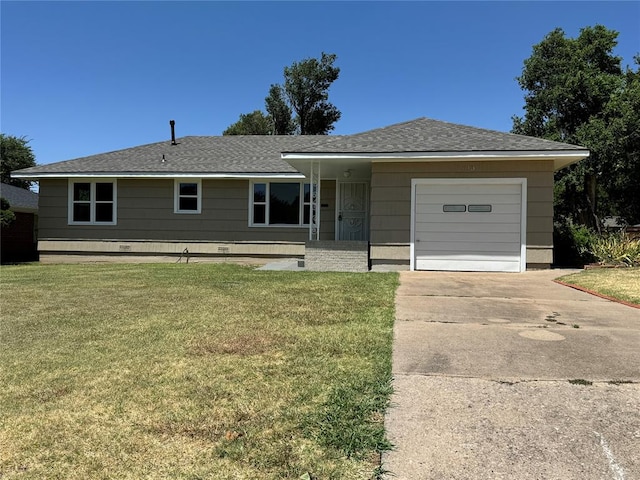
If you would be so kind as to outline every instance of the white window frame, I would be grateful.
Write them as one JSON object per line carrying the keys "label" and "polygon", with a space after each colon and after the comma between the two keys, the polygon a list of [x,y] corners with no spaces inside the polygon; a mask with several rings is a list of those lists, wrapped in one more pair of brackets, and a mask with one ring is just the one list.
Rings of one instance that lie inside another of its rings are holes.
{"label": "white window frame", "polygon": [[[182,179],[174,179],[174,214],[201,214],[202,206],[202,179],[194,179],[184,178]],[[197,198],[197,210],[180,210],[180,197],[189,198]],[[184,183],[195,183],[197,186],[197,196],[187,195],[180,195],[180,184]]]}
{"label": "white window frame", "polygon": [[[303,223],[304,219],[304,209],[307,205],[311,211],[311,201],[305,202],[304,197],[304,184],[310,184],[309,180],[304,179],[296,181],[292,180],[261,180],[257,179],[251,181],[249,187],[249,221],[248,223],[249,227],[268,228],[309,228],[309,223]],[[299,218],[297,224],[268,224],[270,209],[270,185],[277,183],[297,183],[300,189],[299,204]],[[265,223],[254,223],[254,184],[266,184],[265,202],[258,202],[258,205],[265,205]]]}
{"label": "white window frame", "polygon": [[[117,180],[106,178],[95,179],[87,178],[68,179],[68,225],[117,225]],[[86,183],[90,184],[90,221],[73,221],[74,207],[74,185],[78,183]],[[95,220],[96,212],[96,204],[100,203],[112,203],[113,213],[112,222],[99,222]],[[113,192],[113,200],[110,202],[100,202],[96,201],[96,183],[108,183],[112,184]]]}

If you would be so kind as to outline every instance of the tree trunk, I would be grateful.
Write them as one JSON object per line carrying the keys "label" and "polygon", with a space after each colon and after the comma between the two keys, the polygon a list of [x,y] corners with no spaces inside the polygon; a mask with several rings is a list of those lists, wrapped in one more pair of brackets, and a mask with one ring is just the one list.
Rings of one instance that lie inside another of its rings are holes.
{"label": "tree trunk", "polygon": [[596,196],[597,194],[597,181],[595,176],[591,174],[585,174],[584,181],[584,193],[586,198],[589,211],[589,217],[591,225],[600,235],[601,231],[601,227],[599,219],[596,212],[597,202]]}

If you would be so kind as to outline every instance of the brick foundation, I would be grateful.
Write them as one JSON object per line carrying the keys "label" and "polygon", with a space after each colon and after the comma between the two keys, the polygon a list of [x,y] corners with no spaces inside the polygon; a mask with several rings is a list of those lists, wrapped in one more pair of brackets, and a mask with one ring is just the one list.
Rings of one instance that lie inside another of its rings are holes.
{"label": "brick foundation", "polygon": [[307,241],[305,247],[305,269],[312,271],[331,271],[354,272],[365,272],[369,271],[369,244],[365,241]]}

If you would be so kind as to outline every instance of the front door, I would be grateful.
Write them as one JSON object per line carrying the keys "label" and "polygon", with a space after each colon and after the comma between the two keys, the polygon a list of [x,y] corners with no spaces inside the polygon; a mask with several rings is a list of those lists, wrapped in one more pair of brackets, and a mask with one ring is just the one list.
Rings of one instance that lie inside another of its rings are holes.
{"label": "front door", "polygon": [[364,241],[368,240],[368,184],[365,182],[340,182],[339,187],[338,218],[337,225],[338,240],[343,240]]}

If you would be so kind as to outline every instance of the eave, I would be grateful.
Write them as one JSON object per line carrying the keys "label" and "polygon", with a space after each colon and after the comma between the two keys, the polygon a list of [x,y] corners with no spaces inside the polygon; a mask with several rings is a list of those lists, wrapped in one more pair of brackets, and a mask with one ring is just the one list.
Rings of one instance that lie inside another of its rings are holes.
{"label": "eave", "polygon": [[554,170],[558,170],[583,159],[589,156],[589,150],[561,150],[557,151],[485,151],[407,152],[369,153],[297,153],[293,152],[283,153],[281,158],[291,164],[295,168],[299,169],[298,164],[315,161],[321,162],[331,160],[339,160],[357,162],[369,162],[373,163],[386,162],[430,162],[453,161],[500,161],[525,160],[529,161],[542,160],[554,160]]}

